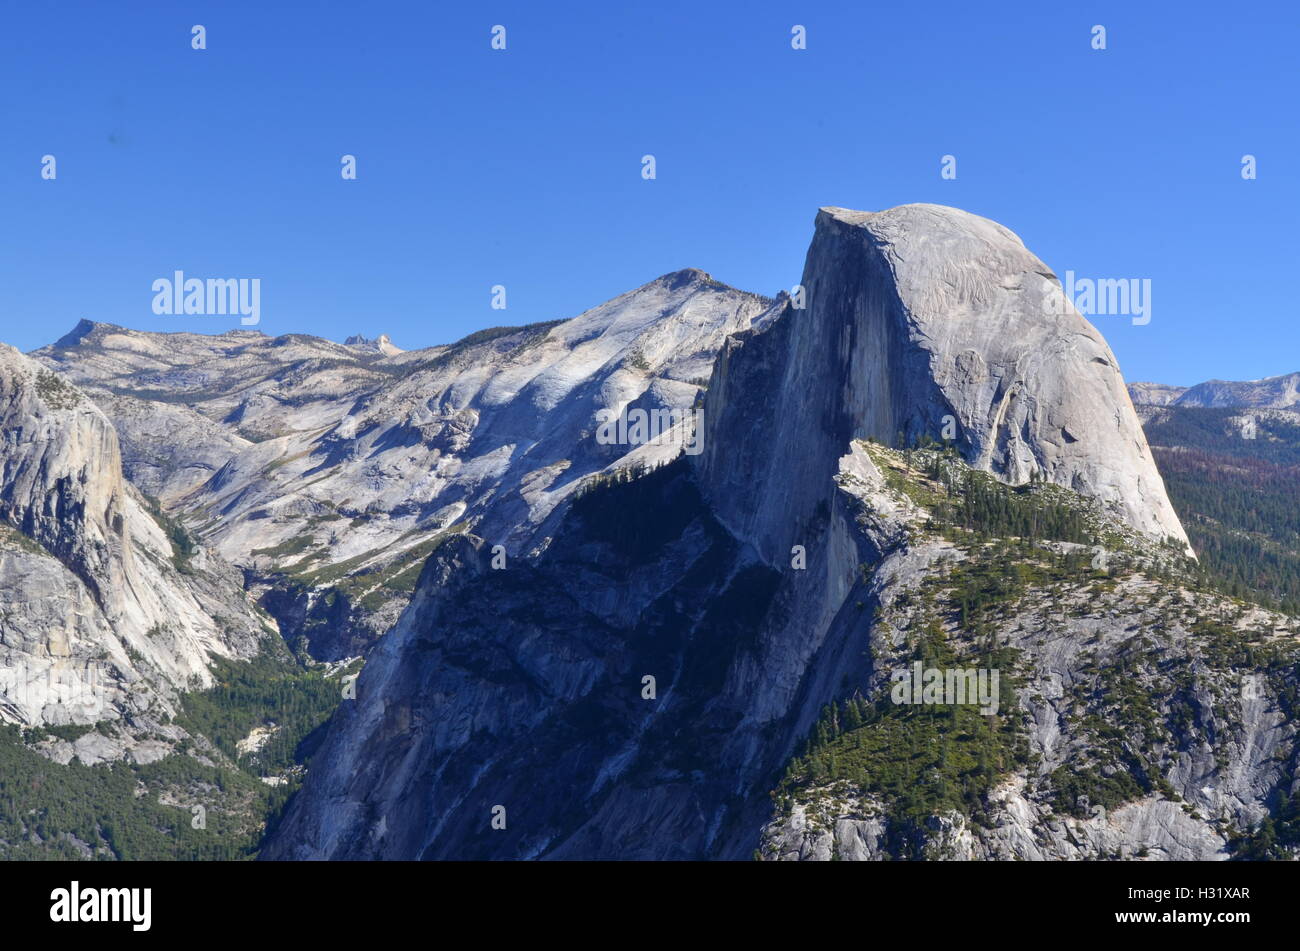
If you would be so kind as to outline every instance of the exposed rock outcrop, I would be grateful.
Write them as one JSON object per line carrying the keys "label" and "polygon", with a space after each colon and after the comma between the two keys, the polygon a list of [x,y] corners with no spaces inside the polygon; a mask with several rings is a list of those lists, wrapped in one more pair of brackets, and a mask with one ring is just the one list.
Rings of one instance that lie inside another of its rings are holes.
{"label": "exposed rock outcrop", "polygon": [[381,334],[375,338],[368,338],[361,335],[355,335],[348,337],[345,341],[346,346],[353,347],[363,351],[381,354],[385,356],[394,356],[403,352],[400,348],[395,346],[387,334]]}
{"label": "exposed rock outcrop", "polygon": [[174,712],[177,691],[209,684],[208,658],[246,656],[256,651],[264,625],[243,593],[239,573],[204,549],[183,547],[150,512],[144,499],[123,479],[117,436],[110,422],[90,399],[46,368],[0,344],[0,587],[6,592],[0,618],[0,719],[29,726],[131,718],[147,733],[147,725]]}
{"label": "exposed rock outcrop", "polygon": [[[891,561],[923,549],[928,515],[912,513],[911,539],[877,569],[877,611],[868,642],[874,670],[855,696],[872,699],[882,719],[862,726],[842,723],[843,735],[832,739],[791,768],[777,789],[775,815],[763,831],[758,852],[766,860],[854,859],[1061,860],[1080,859],[1222,860],[1233,857],[1275,807],[1296,795],[1298,746],[1291,710],[1300,621],[1194,589],[1196,584],[1165,571],[1171,552],[1127,543],[1097,562],[1099,548],[958,538],[919,572],[892,572]],[[938,623],[953,666],[974,667],[997,656],[1004,686],[997,728],[983,735],[965,725],[945,733],[942,727],[920,747],[879,741],[890,730],[919,728],[890,707],[891,673],[911,667],[920,643],[917,634]],[[859,496],[869,512],[904,504],[910,494],[931,490],[900,454],[874,448],[860,469],[887,467],[906,475],[903,482],[852,478],[843,487]],[[971,611],[972,579],[995,607]],[[1003,768],[983,773],[978,757],[989,753]],[[901,775],[909,780],[904,794],[893,784]],[[973,758],[962,746],[983,746]],[[992,637],[994,653],[979,642]]]}
{"label": "exposed rock outcrop", "polygon": [[[828,207],[820,212],[803,279],[808,306],[732,342],[719,360],[708,407],[702,480],[721,520],[744,538],[752,538],[769,561],[782,557],[821,498],[836,461],[852,438],[952,441],[969,463],[1016,485],[1037,476],[1113,504],[1129,524],[1158,538],[1171,537],[1186,545],[1186,536],[1169,502],[1113,354],[1098,332],[1067,302],[1056,277],[1007,228],[965,212],[933,205],[907,205],[876,214]],[[733,449],[747,435],[745,455]]]}

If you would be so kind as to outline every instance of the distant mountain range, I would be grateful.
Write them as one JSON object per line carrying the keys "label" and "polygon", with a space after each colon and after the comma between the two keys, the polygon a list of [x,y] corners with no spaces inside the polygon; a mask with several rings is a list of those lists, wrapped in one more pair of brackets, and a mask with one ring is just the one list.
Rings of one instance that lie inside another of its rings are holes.
{"label": "distant mountain range", "polygon": [[1171,405],[1216,408],[1260,409],[1286,409],[1300,404],[1300,372],[1252,381],[1233,382],[1217,380],[1208,381],[1189,387],[1180,387],[1166,384],[1138,382],[1129,384],[1128,389],[1134,403],[1161,406]]}

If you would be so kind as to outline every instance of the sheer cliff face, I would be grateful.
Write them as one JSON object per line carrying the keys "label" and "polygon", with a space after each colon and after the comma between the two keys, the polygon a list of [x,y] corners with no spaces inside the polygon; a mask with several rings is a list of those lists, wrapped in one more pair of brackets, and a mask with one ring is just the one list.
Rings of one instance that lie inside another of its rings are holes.
{"label": "sheer cliff face", "polygon": [[6,444],[0,463],[0,513],[7,522],[53,553],[82,578],[110,616],[120,613],[125,592],[124,582],[132,557],[125,521],[126,498],[116,434],[105,416],[76,390],[8,347],[0,347],[0,429]]}
{"label": "sheer cliff face", "polygon": [[[1120,534],[1152,544],[1152,536],[1181,538],[1109,349],[1079,315],[1042,305],[1061,293],[1047,270],[1002,227],[952,209],[910,206],[875,215],[828,209],[820,215],[805,274],[807,308],[779,305],[723,345],[704,400],[704,452],[624,484],[602,487],[556,511],[505,566],[491,563],[488,541],[469,535],[452,539],[429,559],[410,607],[369,659],[353,699],[340,707],[303,788],[264,854],[267,858],[748,858],[772,812],[768,794],[825,703],[853,694],[882,673],[873,667],[878,638],[906,636],[877,623],[880,610],[961,552],[924,529],[928,515],[890,490],[861,438],[944,438],[945,416],[954,417],[956,445],[969,464],[1016,484],[1040,473]],[[1129,622],[1117,618],[1098,621],[1119,633]],[[1086,741],[1053,760],[1067,765]]]}
{"label": "sheer cliff face", "polygon": [[781,319],[733,339],[716,365],[707,408],[702,476],[705,492],[723,523],[756,543],[769,561],[784,557],[818,503],[835,461],[855,437],[882,441],[953,440],[967,462],[1015,485],[1036,476],[1112,504],[1126,521],[1142,532],[1186,544],[1186,536],[1167,498],[1114,356],[1098,332],[1071,307],[1052,272],[1003,226],[959,210],[935,205],[908,205],[877,213],[825,208],[819,213],[804,272],[805,309],[789,308]]}
{"label": "sheer cliff face", "polygon": [[112,424],[84,394],[11,348],[0,345],[0,587],[5,592],[0,621],[0,719],[26,725],[86,723],[129,716],[144,720],[173,712],[176,690],[209,683],[208,656],[246,656],[255,650],[262,629],[232,570],[200,549],[180,571],[172,542],[122,476],[118,442]]}

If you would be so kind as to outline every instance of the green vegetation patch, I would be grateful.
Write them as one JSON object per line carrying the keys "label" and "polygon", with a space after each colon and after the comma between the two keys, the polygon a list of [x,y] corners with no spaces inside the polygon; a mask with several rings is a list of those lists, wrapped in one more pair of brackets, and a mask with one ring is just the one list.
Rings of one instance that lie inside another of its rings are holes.
{"label": "green vegetation patch", "polygon": [[177,570],[187,574],[191,571],[190,562],[193,556],[198,552],[199,546],[180,520],[167,514],[163,509],[160,502],[156,498],[141,493],[146,503],[146,509],[168,538],[173,550],[172,561]]}
{"label": "green vegetation patch", "polygon": [[0,550],[8,549],[20,551],[29,554],[55,557],[41,545],[41,544],[5,522],[0,521]]}
{"label": "green vegetation patch", "polygon": [[303,553],[314,544],[315,540],[312,535],[300,535],[288,539],[274,546],[252,550],[251,554],[255,556],[265,556],[272,559],[279,559],[291,557]]}
{"label": "green vegetation patch", "polygon": [[[186,755],[173,755],[145,766],[122,763],[86,767],[75,759],[65,767],[24,746],[20,729],[12,725],[0,725],[0,860],[231,860],[251,857],[257,845],[265,814],[277,792],[246,773],[227,768],[207,766]],[[193,806],[203,806],[205,828],[195,829]]]}
{"label": "green vegetation patch", "polygon": [[[0,725],[0,860],[234,860],[254,858],[267,829],[299,786],[298,769],[308,761],[318,732],[342,698],[342,678],[300,666],[280,651],[245,662],[218,661],[213,669],[219,683],[210,689],[185,695],[177,723],[193,735],[205,735],[229,759],[212,765],[194,758],[201,753],[192,739],[183,742],[178,751],[146,766],[124,762],[86,766],[75,760],[63,767],[28,747],[54,737],[72,742],[95,730],[111,733],[116,725],[45,727],[22,731],[17,726]],[[257,751],[240,755],[236,745],[255,728],[275,724],[267,744]],[[283,771],[281,786],[266,785],[259,777]],[[205,746],[212,758],[223,759]]]}
{"label": "green vegetation patch", "polygon": [[[303,668],[283,654],[264,653],[249,662],[217,661],[212,668],[218,682],[213,688],[184,695],[182,713],[175,721],[189,732],[205,736],[232,760],[262,775],[284,770],[298,763],[298,746],[305,737],[327,720],[341,698],[342,685],[338,676],[328,677],[318,669]],[[236,745],[256,727],[276,727],[267,743],[256,752],[240,754]]]}
{"label": "green vegetation patch", "polygon": [[55,374],[43,369],[38,372],[35,384],[37,393],[46,405],[55,410],[62,410],[76,407],[81,401],[81,394]]}
{"label": "green vegetation patch", "polygon": [[[796,801],[807,802],[815,800],[824,786],[840,783],[878,801],[900,829],[917,829],[930,816],[954,811],[981,823],[989,821],[988,793],[1002,778],[1030,763],[1028,742],[1016,696],[1018,651],[1003,647],[959,655],[935,618],[930,620],[906,663],[920,661],[924,668],[981,668],[999,671],[998,713],[984,714],[975,704],[898,704],[887,694],[873,701],[858,696],[827,707],[773,794],[778,803],[788,808]],[[922,837],[905,835],[893,845],[906,857],[920,857]]]}

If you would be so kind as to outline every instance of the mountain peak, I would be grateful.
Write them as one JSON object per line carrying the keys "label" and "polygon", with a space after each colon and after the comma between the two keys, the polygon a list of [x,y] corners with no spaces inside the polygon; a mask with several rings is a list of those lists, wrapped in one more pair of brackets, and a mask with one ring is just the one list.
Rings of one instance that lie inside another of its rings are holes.
{"label": "mountain peak", "polygon": [[675,289],[694,284],[701,284],[716,283],[710,274],[697,268],[684,268],[679,270],[662,275],[654,283],[663,283],[671,289]]}
{"label": "mountain peak", "polygon": [[88,319],[82,318],[71,331],[56,341],[52,346],[56,348],[67,348],[76,346],[89,337],[100,331],[109,331],[122,329],[114,325],[92,321]]}
{"label": "mountain peak", "polygon": [[[834,463],[854,439],[873,438],[889,445],[928,439],[950,441],[969,464],[1014,485],[1042,478],[1114,505],[1132,526],[1159,538],[1171,536],[1185,543],[1185,534],[1165,492],[1112,352],[1097,331],[1072,308],[1051,272],[1007,227],[945,205],[912,204],[873,213],[827,206],[819,211],[802,281],[808,304],[802,312],[789,311],[721,356],[721,386],[708,392],[703,466],[711,493],[734,531],[756,536],[769,559],[796,542],[785,527],[814,512],[819,501],[812,488],[833,477]],[[763,450],[774,454],[768,465],[727,452],[743,430],[769,433]],[[814,438],[808,431],[807,420],[822,421]],[[769,467],[770,478],[752,477]]]}
{"label": "mountain peak", "polygon": [[368,352],[378,353],[388,356],[396,355],[404,351],[392,344],[389,334],[382,333],[374,338],[369,338],[359,334],[350,336],[345,339],[344,345]]}
{"label": "mountain peak", "polygon": [[1014,232],[997,222],[955,207],[929,203],[910,203],[879,211],[862,211],[833,206],[824,206],[819,209],[816,224],[820,228],[836,224],[866,228],[882,236],[911,236],[923,239],[943,234],[951,235],[962,234],[995,244],[1006,242],[1024,250],[1023,242]]}

